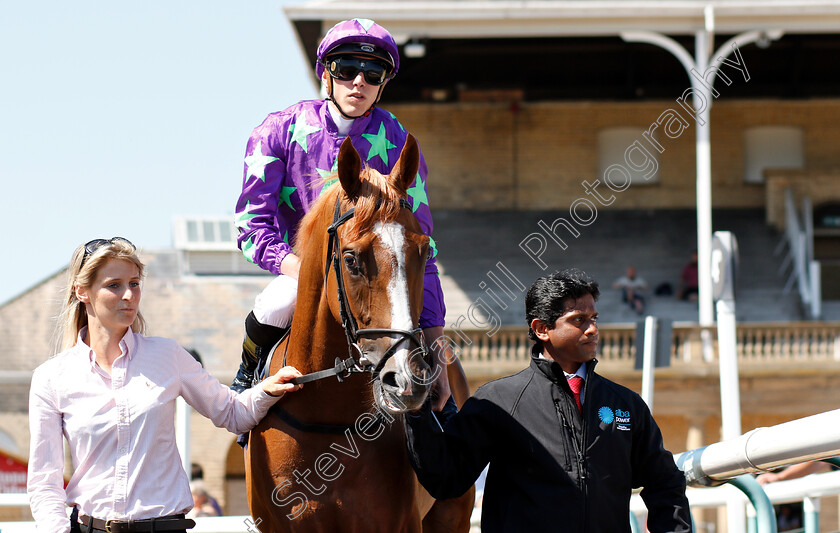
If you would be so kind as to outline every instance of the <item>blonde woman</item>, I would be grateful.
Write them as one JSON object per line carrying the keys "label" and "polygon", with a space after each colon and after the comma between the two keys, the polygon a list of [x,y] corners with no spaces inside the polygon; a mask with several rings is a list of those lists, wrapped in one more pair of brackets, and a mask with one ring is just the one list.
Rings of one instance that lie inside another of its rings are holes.
{"label": "blonde woman", "polygon": [[[175,401],[178,396],[217,425],[237,434],[253,428],[281,396],[300,387],[286,382],[301,373],[289,366],[239,396],[208,374],[195,359],[172,339],[144,336],[145,324],[139,309],[144,268],[132,243],[121,237],[93,240],[77,248],[69,266],[69,281],[63,311],[63,351],[38,367],[32,377],[29,412],[31,437],[28,484],[31,509],[39,531],[60,532],[138,531],[183,532],[195,524],[183,515],[194,506],[188,480],[176,447],[174,422]],[[69,444],[75,473],[64,487],[64,438]],[[72,507],[71,520],[67,519],[67,506]]]}

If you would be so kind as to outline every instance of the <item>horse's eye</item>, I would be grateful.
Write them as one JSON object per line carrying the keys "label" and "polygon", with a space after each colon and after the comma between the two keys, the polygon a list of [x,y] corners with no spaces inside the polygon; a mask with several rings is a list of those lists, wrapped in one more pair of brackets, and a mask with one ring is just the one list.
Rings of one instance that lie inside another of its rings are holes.
{"label": "horse's eye", "polygon": [[343,255],[343,260],[346,267],[350,273],[354,274],[358,273],[359,269],[357,261],[355,256],[350,252],[348,252]]}

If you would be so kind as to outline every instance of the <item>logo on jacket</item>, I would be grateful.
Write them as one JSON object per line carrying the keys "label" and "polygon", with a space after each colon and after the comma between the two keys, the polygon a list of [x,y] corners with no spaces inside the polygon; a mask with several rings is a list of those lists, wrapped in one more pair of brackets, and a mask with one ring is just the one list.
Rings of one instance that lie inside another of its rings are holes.
{"label": "logo on jacket", "polygon": [[603,406],[598,410],[598,416],[601,422],[608,424],[612,424],[614,417],[614,413],[609,407]]}
{"label": "logo on jacket", "polygon": [[628,411],[624,411],[620,409],[616,409],[615,412],[616,428],[620,430],[626,431],[630,431],[631,427],[630,412]]}

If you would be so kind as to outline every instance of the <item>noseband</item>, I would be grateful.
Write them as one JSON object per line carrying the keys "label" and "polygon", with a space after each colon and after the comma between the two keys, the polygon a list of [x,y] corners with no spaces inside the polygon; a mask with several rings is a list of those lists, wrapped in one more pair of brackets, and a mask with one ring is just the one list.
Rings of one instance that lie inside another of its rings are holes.
{"label": "noseband", "polygon": [[[420,327],[410,330],[383,328],[360,328],[350,310],[341,267],[340,254],[336,252],[341,248],[337,229],[354,216],[355,207],[352,207],[342,214],[340,196],[336,202],[333,223],[326,229],[329,236],[326,258],[324,285],[326,289],[331,263],[336,280],[341,322],[348,342],[349,357],[343,360],[337,357],[333,368],[307,374],[293,379],[291,383],[299,384],[318,380],[334,376],[341,382],[352,373],[357,373],[370,371],[373,379],[377,379],[387,360],[395,354],[399,345],[406,340],[413,341],[420,349],[425,360],[428,355],[428,350]],[[401,337],[390,346],[375,365],[368,361],[358,343],[363,337],[374,337],[384,335],[396,335]],[[410,209],[408,202],[401,198],[400,206]],[[359,356],[357,361],[355,354]]]}

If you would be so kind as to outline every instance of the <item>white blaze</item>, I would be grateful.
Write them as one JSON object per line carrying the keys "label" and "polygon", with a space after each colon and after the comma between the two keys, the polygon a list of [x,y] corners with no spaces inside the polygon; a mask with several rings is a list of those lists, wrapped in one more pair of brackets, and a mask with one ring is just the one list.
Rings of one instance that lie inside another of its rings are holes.
{"label": "white blaze", "polygon": [[388,223],[377,222],[372,231],[378,235],[383,246],[393,254],[395,268],[388,286],[388,294],[391,305],[391,329],[412,330],[412,324],[409,301],[404,249],[405,241],[404,227],[394,222]]}

